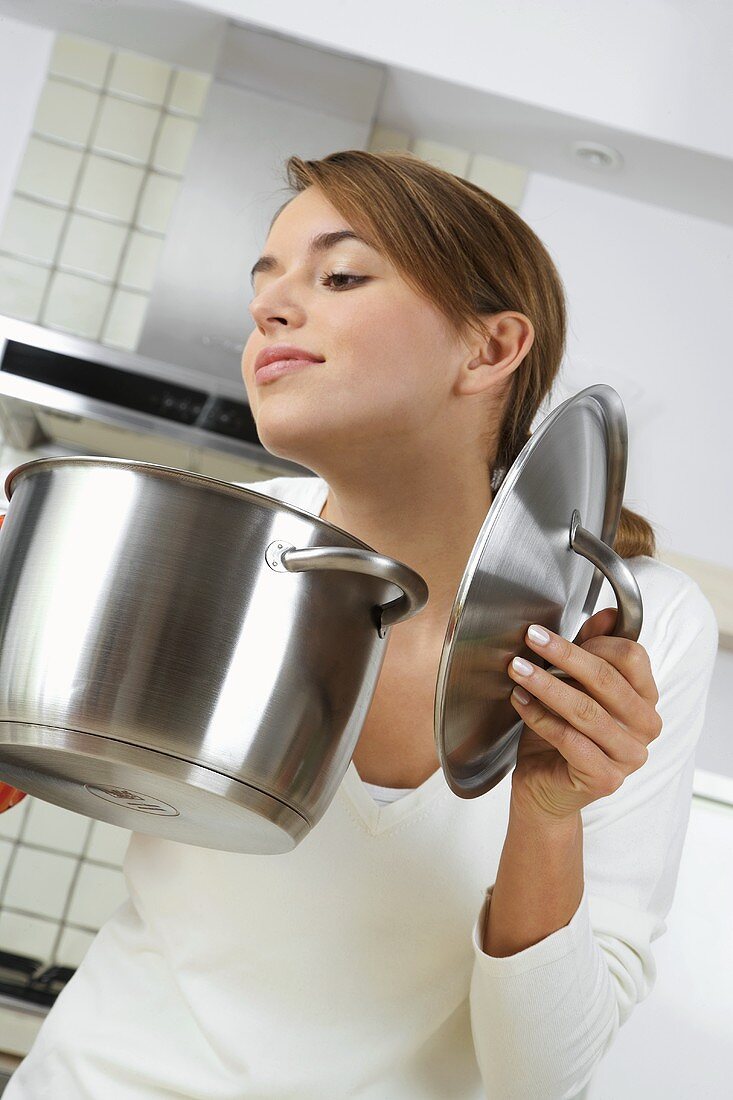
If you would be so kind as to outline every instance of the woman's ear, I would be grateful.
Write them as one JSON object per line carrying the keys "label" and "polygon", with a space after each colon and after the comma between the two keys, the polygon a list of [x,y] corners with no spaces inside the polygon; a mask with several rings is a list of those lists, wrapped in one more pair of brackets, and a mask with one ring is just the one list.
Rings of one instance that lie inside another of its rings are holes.
{"label": "woman's ear", "polygon": [[460,371],[456,384],[456,394],[478,393],[503,384],[526,356],[532,345],[535,333],[532,322],[523,314],[511,310],[493,315],[486,325],[486,336],[482,341],[477,337],[468,344],[468,356]]}

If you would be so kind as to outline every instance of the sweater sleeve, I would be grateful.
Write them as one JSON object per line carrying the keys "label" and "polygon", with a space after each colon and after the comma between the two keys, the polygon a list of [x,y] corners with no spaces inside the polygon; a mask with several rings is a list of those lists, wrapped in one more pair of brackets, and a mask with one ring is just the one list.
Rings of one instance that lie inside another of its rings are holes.
{"label": "sweater sleeve", "polygon": [[659,694],[657,709],[663,721],[662,733],[650,744],[648,760],[613,793],[583,809],[584,889],[580,903],[569,923],[535,944],[509,957],[492,957],[482,950],[482,934],[493,887],[488,888],[472,933],[474,959],[469,999],[474,1047],[487,1097],[505,1100],[563,1100],[574,1097],[588,1081],[634,1007],[651,993],[657,972],[650,944],[666,930],[665,918],[672,904],[691,804],[695,749],[701,732],[718,643],[718,630],[714,611],[697,584],[683,574],[686,582],[665,605],[651,608],[654,620],[646,633],[654,643],[638,639],[647,649]]}

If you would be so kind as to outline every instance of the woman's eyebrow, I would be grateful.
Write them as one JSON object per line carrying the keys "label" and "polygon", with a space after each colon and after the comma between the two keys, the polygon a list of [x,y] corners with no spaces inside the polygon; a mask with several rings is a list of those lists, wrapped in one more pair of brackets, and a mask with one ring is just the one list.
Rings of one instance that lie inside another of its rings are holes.
{"label": "woman's eyebrow", "polygon": [[[349,229],[319,233],[310,240],[307,251],[311,255],[328,250],[343,240],[354,240],[371,247],[368,242]],[[280,264],[273,255],[262,255],[253,266],[250,273],[251,284],[253,284],[255,273],[274,270]]]}

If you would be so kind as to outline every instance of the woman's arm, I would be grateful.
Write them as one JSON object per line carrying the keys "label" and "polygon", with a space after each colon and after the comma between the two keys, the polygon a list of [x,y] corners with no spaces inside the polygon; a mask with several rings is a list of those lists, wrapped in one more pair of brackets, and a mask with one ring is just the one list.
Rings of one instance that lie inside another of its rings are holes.
{"label": "woman's arm", "polygon": [[[474,960],[469,999],[474,1047],[487,1097],[505,1100],[570,1100],[585,1086],[635,1005],[650,994],[657,974],[651,943],[666,930],[665,920],[672,903],[690,810],[696,744],[701,732],[719,637],[714,612],[698,586],[675,570],[670,591],[670,573],[661,573],[651,591],[644,592],[649,656],[659,692],[658,710],[664,724],[662,734],[650,745],[648,760],[615,791],[581,810],[582,837],[568,838],[528,829],[510,808],[506,842],[495,882],[487,891],[472,932]],[[572,870],[573,890],[583,881],[581,901],[565,924],[573,899],[563,869]],[[495,898],[502,903],[496,922],[488,921]],[[581,879],[577,878],[577,858],[582,858]],[[541,940],[545,920],[551,931]]]}
{"label": "woman's arm", "polygon": [[483,950],[489,955],[497,957],[510,956],[540,941],[569,923],[580,904],[584,887],[583,864],[583,834],[581,813],[577,812],[569,822],[552,823],[523,816],[513,804],[510,811],[507,833],[500,860],[483,937]]}
{"label": "woman's arm", "polygon": [[522,668],[508,667],[509,674],[517,683],[510,699],[525,721],[512,780],[509,824],[483,938],[484,951],[499,958],[517,953],[567,925],[579,906],[584,889],[581,809],[614,792],[633,773],[647,762],[649,745],[661,732],[662,719],[656,710],[659,695],[647,651],[640,643],[611,636],[618,611],[607,607],[588,619],[572,643],[551,631],[527,630],[527,643],[533,651],[574,678],[562,683],[536,663],[519,662]]}

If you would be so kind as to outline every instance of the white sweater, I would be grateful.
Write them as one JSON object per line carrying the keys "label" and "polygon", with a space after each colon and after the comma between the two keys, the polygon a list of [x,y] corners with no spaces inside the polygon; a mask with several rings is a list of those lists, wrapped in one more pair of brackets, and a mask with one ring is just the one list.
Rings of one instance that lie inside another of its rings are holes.
{"label": "white sweater", "polygon": [[[344,1100],[560,1100],[578,1095],[637,1003],[649,995],[656,976],[651,944],[662,932],[672,902],[691,801],[694,759],[717,647],[717,625],[711,605],[688,575],[647,556],[627,560],[638,581],[645,608],[641,642],[650,654],[664,727],[644,766],[627,778],[620,789],[583,810],[585,890],[570,924],[510,957],[492,957],[482,951],[482,926],[506,832],[511,776],[477,799],[461,799],[450,792],[440,768],[420,786],[381,808],[369,795],[352,762],[322,820],[292,852],[271,857],[211,850],[133,833],[123,866],[130,896],[105,923],[43,1024],[34,1045],[7,1087],[4,1100]],[[319,514],[328,490],[322,479],[282,477],[248,486]],[[606,580],[594,609],[617,605]]]}

